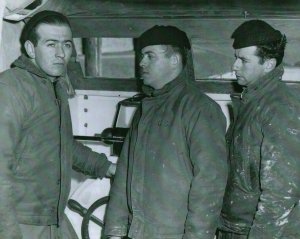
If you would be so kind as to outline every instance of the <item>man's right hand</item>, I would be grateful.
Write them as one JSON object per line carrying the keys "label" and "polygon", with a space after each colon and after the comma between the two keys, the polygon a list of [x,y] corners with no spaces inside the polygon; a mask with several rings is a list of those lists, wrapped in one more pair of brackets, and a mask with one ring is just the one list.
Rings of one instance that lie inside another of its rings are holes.
{"label": "man's right hand", "polygon": [[106,174],[106,177],[110,178],[114,176],[116,171],[116,164],[115,163],[111,163],[110,168],[109,166],[108,170]]}

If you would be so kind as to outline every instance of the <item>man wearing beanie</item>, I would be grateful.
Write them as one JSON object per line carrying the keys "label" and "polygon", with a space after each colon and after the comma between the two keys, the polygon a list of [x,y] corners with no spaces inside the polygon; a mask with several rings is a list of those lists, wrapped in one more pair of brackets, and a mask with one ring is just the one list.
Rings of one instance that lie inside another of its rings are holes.
{"label": "man wearing beanie", "polygon": [[144,90],[147,95],[143,100],[135,115],[118,161],[117,171],[112,187],[105,220],[105,235],[110,238],[121,238],[125,236],[137,239],[186,239],[199,238],[214,239],[226,183],[227,171],[225,144],[225,133],[226,123],[225,118],[219,106],[202,92],[195,84],[190,42],[184,32],[173,26],[155,26],[142,34],[137,41],[137,52],[141,55],[139,62],[141,77],[145,86]]}
{"label": "man wearing beanie", "polygon": [[300,209],[299,205],[300,193],[300,103],[299,92],[295,92],[281,81],[283,70],[282,63],[286,42],[286,36],[262,20],[250,20],[239,26],[232,35],[236,59],[233,66],[238,83],[245,87],[241,95],[232,95],[234,118],[227,132],[227,138],[230,169],[221,216],[221,225],[218,234],[218,239],[234,238],[239,239],[273,239],[286,238],[293,239],[300,238]]}
{"label": "man wearing beanie", "polygon": [[68,99],[72,95],[73,89],[66,75],[66,68],[71,56],[73,45],[70,25],[66,17],[60,13],[52,11],[42,11],[33,16],[26,24],[22,34],[21,41],[24,52],[13,64],[13,68],[0,74],[0,137],[1,141],[0,148],[0,239],[77,239],[76,235],[64,213],[70,189],[72,167],[95,177],[111,176],[114,172],[114,165],[109,162],[104,154],[97,154],[73,139],[72,128]]}

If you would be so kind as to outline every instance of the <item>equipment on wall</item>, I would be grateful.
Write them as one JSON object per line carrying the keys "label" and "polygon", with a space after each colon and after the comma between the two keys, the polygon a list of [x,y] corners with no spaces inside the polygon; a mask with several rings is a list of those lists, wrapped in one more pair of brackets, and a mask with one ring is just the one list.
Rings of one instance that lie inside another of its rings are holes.
{"label": "equipment on wall", "polygon": [[75,139],[80,140],[95,141],[99,141],[104,143],[108,145],[112,145],[112,155],[117,156],[119,156],[127,133],[128,132],[128,128],[120,127],[117,126],[117,124],[120,114],[122,107],[137,107],[141,104],[141,100],[146,96],[142,94],[137,94],[130,98],[120,101],[117,105],[117,109],[112,128],[107,128],[103,130],[101,134],[96,134],[93,136],[74,136]]}
{"label": "equipment on wall", "polygon": [[[122,107],[137,107],[141,104],[141,100],[146,96],[142,94],[138,94],[134,96],[118,102],[116,114],[113,123],[113,127],[104,129],[101,134],[95,134],[95,136],[74,136],[75,139],[80,140],[95,141],[99,141],[112,146],[112,155],[119,156],[127,133],[129,128],[117,127],[118,121]],[[82,206],[80,203],[73,199],[68,199],[68,205],[69,209],[77,213],[83,217],[81,228],[81,233],[82,239],[90,239],[89,232],[89,222],[92,221],[101,227],[103,227],[104,222],[95,216],[93,215],[94,211],[100,207],[105,206],[108,202],[110,196],[105,196],[95,201],[88,209]]]}

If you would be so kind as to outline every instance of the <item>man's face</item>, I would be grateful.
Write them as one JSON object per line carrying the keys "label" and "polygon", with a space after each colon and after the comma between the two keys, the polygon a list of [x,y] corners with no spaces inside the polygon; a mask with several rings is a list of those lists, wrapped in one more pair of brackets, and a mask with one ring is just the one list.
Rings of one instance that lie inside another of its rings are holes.
{"label": "man's face", "polygon": [[58,25],[40,24],[37,29],[37,33],[39,37],[38,42],[36,46],[34,46],[34,56],[32,60],[37,67],[45,73],[51,78],[55,78],[61,76],[65,73],[67,65],[70,59],[72,52],[73,46],[71,29],[66,25]]}
{"label": "man's face", "polygon": [[139,64],[140,66],[140,70],[141,76],[145,85],[149,85],[155,89],[159,89],[163,87],[167,83],[170,81],[170,76],[172,68],[171,65],[171,58],[166,55],[166,46],[162,45],[150,45],[152,46],[147,46],[142,49],[141,54],[142,52],[142,57]]}
{"label": "man's face", "polygon": [[255,54],[256,52],[257,47],[255,46],[251,46],[249,47],[241,48],[235,50],[235,57],[236,59],[233,65],[233,71],[235,72],[237,80],[239,85],[247,86],[255,82],[262,77],[262,76],[266,74],[265,68],[265,64],[260,63],[260,58]]}

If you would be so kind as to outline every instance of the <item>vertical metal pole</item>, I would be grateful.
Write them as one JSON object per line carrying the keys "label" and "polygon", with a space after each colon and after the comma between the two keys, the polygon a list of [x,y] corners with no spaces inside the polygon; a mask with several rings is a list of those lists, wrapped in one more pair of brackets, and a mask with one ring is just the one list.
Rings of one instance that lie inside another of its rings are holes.
{"label": "vertical metal pole", "polygon": [[85,76],[88,77],[100,77],[102,73],[101,64],[101,38],[98,38],[95,37],[91,38],[84,38],[83,41],[83,51],[85,55]]}

